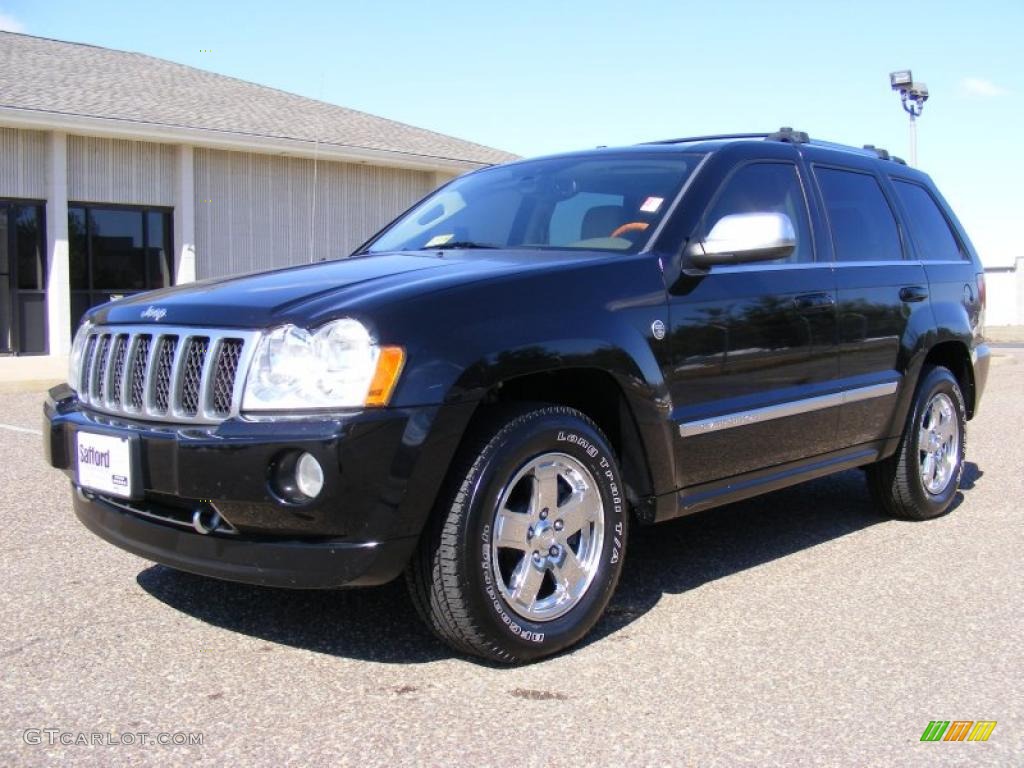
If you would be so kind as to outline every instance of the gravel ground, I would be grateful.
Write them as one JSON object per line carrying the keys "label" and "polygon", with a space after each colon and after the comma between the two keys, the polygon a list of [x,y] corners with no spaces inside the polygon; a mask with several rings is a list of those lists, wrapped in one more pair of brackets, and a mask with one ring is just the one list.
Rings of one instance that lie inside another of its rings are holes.
{"label": "gravel ground", "polygon": [[[520,668],[502,669],[452,655],[422,629],[400,583],[367,591],[297,593],[226,584],[182,574],[123,553],[91,535],[72,517],[65,477],[43,464],[38,433],[41,395],[0,395],[0,514],[6,523],[0,531],[0,765],[90,764],[95,765],[555,765],[804,766],[1021,765],[1024,761],[1024,643],[1021,636],[1023,527],[1021,520],[1024,348],[998,350],[981,413],[971,425],[963,495],[952,515],[926,523],[887,522],[872,511],[860,472],[851,472],[657,527],[635,530],[623,580],[607,616],[586,644],[555,659]],[[201,746],[46,744],[31,744],[34,728],[128,740],[138,733],[202,733]],[[995,720],[999,723],[986,743],[920,743],[921,732],[934,719]]]}

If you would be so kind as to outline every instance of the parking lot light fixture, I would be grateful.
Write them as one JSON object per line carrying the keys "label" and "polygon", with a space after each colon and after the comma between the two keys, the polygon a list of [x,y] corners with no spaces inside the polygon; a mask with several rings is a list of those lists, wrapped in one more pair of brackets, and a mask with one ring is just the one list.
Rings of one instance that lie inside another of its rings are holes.
{"label": "parking lot light fixture", "polygon": [[910,161],[911,165],[917,166],[917,147],[916,120],[922,114],[925,101],[929,98],[929,92],[926,84],[914,82],[911,69],[894,71],[890,73],[890,84],[892,89],[900,94],[902,107],[909,116],[910,144]]}

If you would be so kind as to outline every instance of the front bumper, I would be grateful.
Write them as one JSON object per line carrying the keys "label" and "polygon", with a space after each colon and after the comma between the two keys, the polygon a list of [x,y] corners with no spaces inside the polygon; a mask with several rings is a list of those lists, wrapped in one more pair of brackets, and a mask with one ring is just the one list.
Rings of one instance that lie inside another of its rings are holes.
{"label": "front bumper", "polygon": [[253,539],[235,535],[201,534],[155,522],[123,510],[98,498],[90,499],[79,490],[74,494],[74,510],[78,518],[89,530],[110,543],[136,555],[180,570],[226,580],[268,586],[304,589],[378,585],[390,581],[402,570],[418,540],[412,537],[382,542],[349,541],[342,539],[311,540],[271,539]]}
{"label": "front bumper", "polygon": [[[53,388],[44,407],[44,450],[50,464],[66,473],[73,483],[75,515],[93,532],[119,547],[156,562],[198,574],[247,583],[300,588],[329,588],[386,583],[402,571],[415,545],[471,411],[460,405],[376,410],[299,420],[249,421],[234,418],[215,426],[179,426],[130,421],[83,410],[70,388]],[[76,485],[75,434],[82,431],[130,437],[136,444],[133,463],[135,498],[122,499],[87,491]],[[282,499],[275,490],[273,471],[282,456],[299,451],[312,453],[324,468],[325,486],[316,499],[298,503]],[[218,515],[225,523],[206,534],[192,524],[197,511],[206,521]]]}

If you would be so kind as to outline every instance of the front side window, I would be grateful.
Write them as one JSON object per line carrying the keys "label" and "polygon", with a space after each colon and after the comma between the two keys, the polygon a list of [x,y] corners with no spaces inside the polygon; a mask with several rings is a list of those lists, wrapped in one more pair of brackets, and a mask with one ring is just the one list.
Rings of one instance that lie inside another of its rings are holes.
{"label": "front side window", "polygon": [[791,220],[796,237],[796,248],[788,258],[776,260],[772,263],[792,263],[813,262],[814,254],[805,199],[795,165],[783,162],[761,162],[744,166],[731,175],[726,181],[705,216],[702,231],[705,237],[720,219],[728,215],[751,213],[783,213]]}
{"label": "front side window", "polygon": [[171,215],[168,211],[139,208],[107,208],[73,203],[69,208],[69,247],[72,300],[72,328],[76,327],[81,317],[89,308],[123,295],[170,286],[173,282],[171,254]]}
{"label": "front side window", "polygon": [[635,152],[540,159],[487,169],[459,178],[423,201],[398,220],[364,250],[369,253],[458,247],[483,248],[578,249],[636,253],[645,246],[700,157],[662,152]]}
{"label": "front side window", "polygon": [[815,173],[822,195],[831,228],[837,261],[845,262],[868,261],[894,261],[902,259],[902,248],[898,227],[893,213],[876,178],[870,174],[827,168],[816,168]]}
{"label": "front side window", "polygon": [[916,184],[894,179],[894,187],[907,215],[909,229],[916,249],[922,260],[959,260],[966,258],[946,219],[933,198],[926,189]]}

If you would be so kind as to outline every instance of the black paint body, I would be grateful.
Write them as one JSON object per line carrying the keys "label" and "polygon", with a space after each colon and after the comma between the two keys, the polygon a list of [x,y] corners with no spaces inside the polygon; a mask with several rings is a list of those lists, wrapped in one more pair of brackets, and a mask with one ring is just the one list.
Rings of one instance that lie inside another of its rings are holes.
{"label": "black paint body", "polygon": [[[515,249],[426,251],[368,256],[174,288],[129,298],[92,311],[96,324],[139,324],[141,312],[154,303],[167,311],[165,322],[179,326],[265,328],[289,322],[309,328],[343,316],[360,319],[382,343],[405,346],[408,361],[388,408],[267,422],[236,418],[212,427],[172,427],[105,417],[85,411],[67,386],[53,389],[45,409],[48,460],[73,478],[72,433],[82,427],[137,436],[146,504],[180,506],[184,512],[210,501],[240,530],[234,538],[180,531],[76,493],[76,512],[90,529],[119,546],[179,568],[240,581],[302,587],[382,583],[400,573],[430,512],[456,452],[476,413],[511,390],[567,405],[586,401],[586,390],[612,392],[619,402],[607,431],[614,432],[634,508],[640,522],[655,522],[884,458],[896,449],[920,370],[930,355],[957,365],[969,411],[973,415],[986,380],[988,352],[981,335],[980,261],[951,211],[944,210],[969,256],[957,262],[922,262],[916,253],[889,177],[907,178],[937,193],[928,176],[893,162],[826,146],[754,140],[643,147],[643,152],[686,152],[700,163],[665,222],[640,254]],[[755,159],[794,162],[800,174],[813,230],[814,263],[758,263],[698,270],[683,255],[708,204],[732,170]],[[900,220],[905,258],[898,262],[835,262],[827,215],[812,172],[815,163],[854,169],[877,177]],[[893,394],[691,436],[682,436],[681,425],[861,388],[895,383]],[[328,470],[324,493],[306,506],[278,501],[267,482],[275,457],[291,448],[311,451]],[[900,292],[909,286],[925,295],[906,302]],[[657,340],[651,327],[659,320],[668,332]]]}

